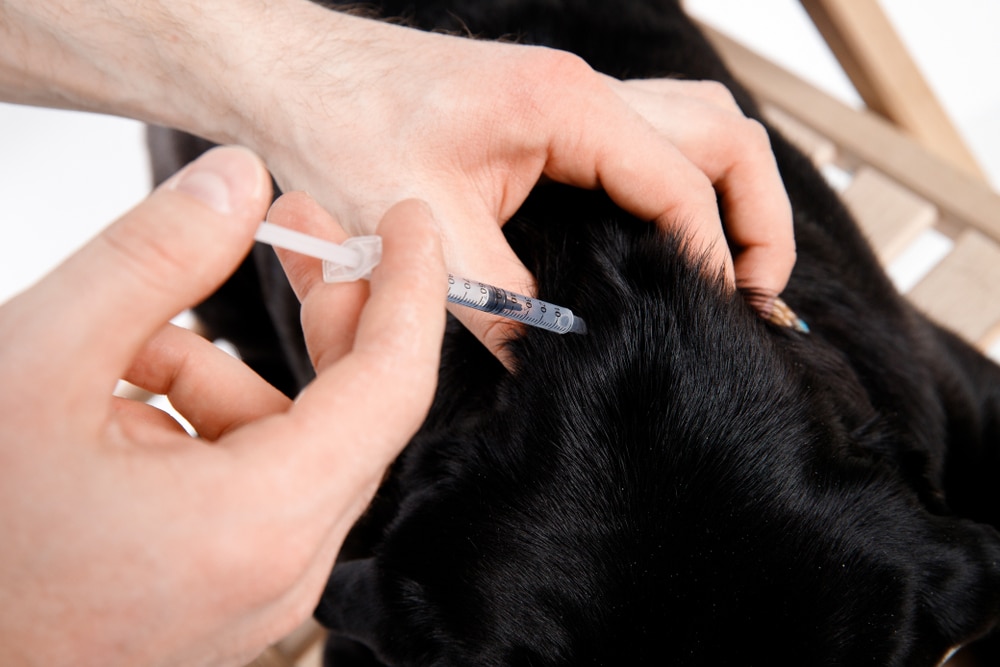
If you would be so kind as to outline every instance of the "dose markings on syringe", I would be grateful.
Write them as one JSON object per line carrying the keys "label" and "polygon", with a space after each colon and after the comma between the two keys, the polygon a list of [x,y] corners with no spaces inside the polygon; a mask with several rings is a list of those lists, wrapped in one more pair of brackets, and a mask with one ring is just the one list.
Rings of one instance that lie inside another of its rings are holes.
{"label": "dose markings on syringe", "polygon": [[449,289],[448,300],[454,303],[471,307],[481,311],[497,314],[562,333],[569,331],[573,324],[572,318],[558,306],[545,301],[515,294],[494,286],[449,275]]}
{"label": "dose markings on syringe", "polygon": [[491,286],[457,277],[449,274],[449,286],[448,297],[449,301],[481,310],[492,310],[495,305],[495,297]]}

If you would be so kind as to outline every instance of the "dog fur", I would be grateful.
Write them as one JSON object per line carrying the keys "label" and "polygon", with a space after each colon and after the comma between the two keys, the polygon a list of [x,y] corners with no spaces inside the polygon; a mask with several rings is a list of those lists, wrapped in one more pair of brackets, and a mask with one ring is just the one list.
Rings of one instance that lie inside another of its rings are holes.
{"label": "dog fur", "polygon": [[[794,212],[799,261],[783,297],[813,330],[807,335],[767,324],[682,249],[684,241],[624,214],[602,194],[553,185],[539,186],[504,231],[538,281],[540,297],[568,306],[588,320],[588,334],[560,336],[532,329],[509,344],[520,370],[510,375],[454,321],[445,340],[438,394],[425,424],[394,465],[377,497],[348,540],[316,613],[333,632],[326,656],[330,665],[541,666],[565,665],[934,666],[953,648],[972,643],[984,665],[1000,664],[993,631],[1000,613],[1000,369],[950,333],[932,324],[896,293],[847,211],[809,162],[774,131],[769,133]],[[476,36],[550,45],[578,53],[597,69],[618,77],[677,77],[722,81],[748,115],[760,119],[757,108],[674,1],[540,0],[386,2],[380,10],[428,29],[467,30]],[[294,300],[268,251],[259,250],[229,285],[199,310],[215,334],[231,339],[260,373],[291,394],[310,378]],[[160,179],[207,147],[198,140],[152,131]]]}

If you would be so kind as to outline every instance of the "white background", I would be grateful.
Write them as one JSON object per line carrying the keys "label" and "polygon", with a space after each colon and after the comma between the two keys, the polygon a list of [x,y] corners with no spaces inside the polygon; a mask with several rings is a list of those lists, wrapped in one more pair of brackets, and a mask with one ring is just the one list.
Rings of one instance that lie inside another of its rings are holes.
{"label": "white background", "polygon": [[[150,180],[142,138],[142,126],[131,121],[79,113],[0,105],[0,202],[2,206],[4,235],[0,243],[0,302],[27,286],[96,232],[143,197],[148,190]],[[1000,63],[1000,3],[995,0],[881,0],[884,7],[934,89],[996,185],[1000,183],[1000,88],[996,84],[995,66]],[[796,0],[686,0],[690,10],[849,103],[858,104],[856,95]]]}

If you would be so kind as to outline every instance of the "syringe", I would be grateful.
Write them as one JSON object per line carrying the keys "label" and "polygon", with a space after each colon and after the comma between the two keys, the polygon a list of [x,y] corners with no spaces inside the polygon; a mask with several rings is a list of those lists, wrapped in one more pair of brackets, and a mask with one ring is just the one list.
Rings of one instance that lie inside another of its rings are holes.
{"label": "syringe", "polygon": [[587,329],[583,319],[574,315],[571,310],[542,300],[511,292],[488,284],[459,277],[449,274],[448,302],[453,303],[515,320],[537,327],[558,333],[586,333]]}
{"label": "syringe", "polygon": [[[462,278],[449,274],[448,301],[457,304],[558,333],[586,333],[586,324],[570,310],[542,300],[511,292],[488,284]],[[377,236],[354,236],[340,245],[267,222],[262,222],[255,236],[257,241],[323,260],[323,280],[329,283],[350,281],[368,277],[381,258],[381,238]]]}

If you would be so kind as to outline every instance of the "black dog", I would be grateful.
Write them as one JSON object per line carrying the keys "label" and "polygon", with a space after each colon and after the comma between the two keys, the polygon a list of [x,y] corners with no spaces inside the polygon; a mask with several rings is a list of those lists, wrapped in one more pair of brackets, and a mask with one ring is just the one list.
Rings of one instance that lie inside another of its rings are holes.
{"label": "black dog", "polygon": [[[799,261],[784,298],[813,328],[810,336],[769,325],[678,248],[684,242],[629,217],[600,195],[552,185],[540,186],[504,231],[538,281],[541,296],[585,316],[590,330],[584,337],[530,330],[510,345],[521,370],[512,376],[454,322],[446,339],[437,399],[422,430],[398,460],[369,511],[352,534],[320,603],[316,617],[334,631],[326,656],[331,665],[553,666],[557,665],[936,666],[953,648],[971,643],[985,665],[1000,664],[992,633],[1000,611],[1000,370],[954,336],[931,324],[898,296],[844,208],[806,159],[773,132],[772,142],[794,210]],[[463,29],[485,37],[509,36],[574,51],[613,76],[715,79],[730,86],[747,115],[760,118],[756,108],[674,2],[559,0],[386,2],[383,9],[425,28]],[[217,334],[233,340],[250,363],[289,392],[308,377],[293,297],[282,289],[274,263],[261,256],[201,310]],[[175,158],[185,162],[203,147],[174,138]]]}

